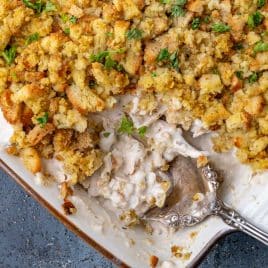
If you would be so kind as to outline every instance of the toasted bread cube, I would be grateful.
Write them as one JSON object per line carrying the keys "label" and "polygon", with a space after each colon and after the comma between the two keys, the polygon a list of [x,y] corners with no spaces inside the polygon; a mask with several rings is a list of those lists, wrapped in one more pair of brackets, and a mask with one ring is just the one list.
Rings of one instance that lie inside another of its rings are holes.
{"label": "toasted bread cube", "polygon": [[36,149],[29,147],[30,148],[26,148],[21,151],[21,156],[24,164],[27,169],[31,172],[35,174],[36,173],[41,171],[41,159]]}
{"label": "toasted bread cube", "polygon": [[199,80],[199,82],[201,90],[200,94],[214,94],[222,92],[223,86],[219,75],[215,74],[204,74]]}
{"label": "toasted bread cube", "polygon": [[260,114],[263,110],[264,106],[264,98],[261,96],[256,96],[251,98],[250,98],[247,103],[245,107],[244,106],[245,111],[251,115],[256,115]]}
{"label": "toasted bread cube", "polygon": [[71,85],[67,90],[67,95],[69,100],[72,104],[80,113],[85,114],[90,112],[94,112],[101,111],[104,109],[105,105],[102,99],[100,99],[95,93],[94,94],[90,88],[80,88],[75,85]]}

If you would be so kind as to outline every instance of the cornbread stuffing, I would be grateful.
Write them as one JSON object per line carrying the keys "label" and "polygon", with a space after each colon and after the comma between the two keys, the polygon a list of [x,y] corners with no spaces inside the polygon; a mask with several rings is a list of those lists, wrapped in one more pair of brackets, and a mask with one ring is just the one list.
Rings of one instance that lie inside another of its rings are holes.
{"label": "cornbread stuffing", "polygon": [[[221,153],[234,148],[240,161],[251,166],[254,171],[268,170],[268,4],[266,0],[111,0],[104,1],[90,0],[0,0],[0,106],[5,119],[15,128],[7,152],[21,157],[26,168],[35,174],[43,171],[42,159],[55,159],[61,162],[66,174],[66,183],[61,191],[65,201],[63,208],[68,215],[76,211],[67,197],[67,190],[79,182],[94,196],[101,196],[111,201],[120,211],[119,216],[130,225],[143,213],[152,206],[162,207],[170,188],[169,181],[164,174],[170,163],[178,153],[198,159],[201,166],[206,162],[205,153],[196,150],[184,141],[180,128],[193,131],[194,136],[213,131],[214,151]],[[117,112],[116,119],[110,116]]]}

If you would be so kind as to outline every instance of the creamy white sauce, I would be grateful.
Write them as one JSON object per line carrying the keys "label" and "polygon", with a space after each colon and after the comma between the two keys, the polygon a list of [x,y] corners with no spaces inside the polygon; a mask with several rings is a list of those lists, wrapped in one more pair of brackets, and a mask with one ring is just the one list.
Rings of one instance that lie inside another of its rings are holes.
{"label": "creamy white sauce", "polygon": [[[101,169],[82,184],[87,188],[90,196],[101,197],[111,203],[111,207],[117,210],[117,215],[130,209],[135,210],[136,214],[140,216],[148,210],[152,205],[162,207],[169,192],[170,178],[166,173],[160,171],[179,154],[190,157],[196,158],[202,155],[207,155],[207,152],[199,151],[187,143],[182,134],[182,130],[174,125],[158,119],[163,114],[162,112],[152,115],[138,109],[138,96],[128,100],[128,102],[124,101],[124,105],[128,104],[132,108],[127,115],[132,119],[135,128],[146,125],[148,128],[144,138],[139,138],[137,134],[132,135],[120,134],[116,131],[123,115],[122,110],[122,103],[119,102],[117,108],[110,112],[98,113],[98,120],[102,121],[104,130],[100,134],[100,148],[108,154],[104,158],[104,163]],[[159,109],[165,111],[164,107]]]}

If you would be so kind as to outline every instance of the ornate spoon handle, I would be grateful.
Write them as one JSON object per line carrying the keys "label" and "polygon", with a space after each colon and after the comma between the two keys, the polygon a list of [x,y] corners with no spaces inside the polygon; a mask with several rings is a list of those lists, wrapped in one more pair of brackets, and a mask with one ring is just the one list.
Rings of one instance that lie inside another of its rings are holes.
{"label": "ornate spoon handle", "polygon": [[249,235],[258,240],[266,245],[268,245],[268,233],[265,232],[261,230],[255,226],[251,224],[244,218],[237,213],[237,212],[230,208],[221,201],[218,201],[216,206],[214,210],[214,214],[220,216],[225,223],[233,228],[243,232]]}

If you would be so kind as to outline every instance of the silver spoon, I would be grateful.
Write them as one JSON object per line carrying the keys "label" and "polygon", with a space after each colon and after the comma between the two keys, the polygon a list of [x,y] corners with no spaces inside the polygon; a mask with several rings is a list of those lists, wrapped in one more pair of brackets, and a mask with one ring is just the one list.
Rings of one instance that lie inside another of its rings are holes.
{"label": "silver spoon", "polygon": [[196,164],[192,159],[180,156],[173,161],[170,171],[173,185],[171,193],[167,199],[166,204],[164,208],[153,208],[143,216],[143,220],[160,222],[165,225],[171,227],[185,227],[195,225],[203,221],[207,217],[212,215],[219,216],[224,222],[235,230],[239,230],[253,237],[267,245],[268,245],[268,234],[251,224],[234,210],[227,206],[224,202],[220,200],[217,193],[219,186],[219,181],[220,177],[210,164],[208,164],[201,168],[197,168]]}

